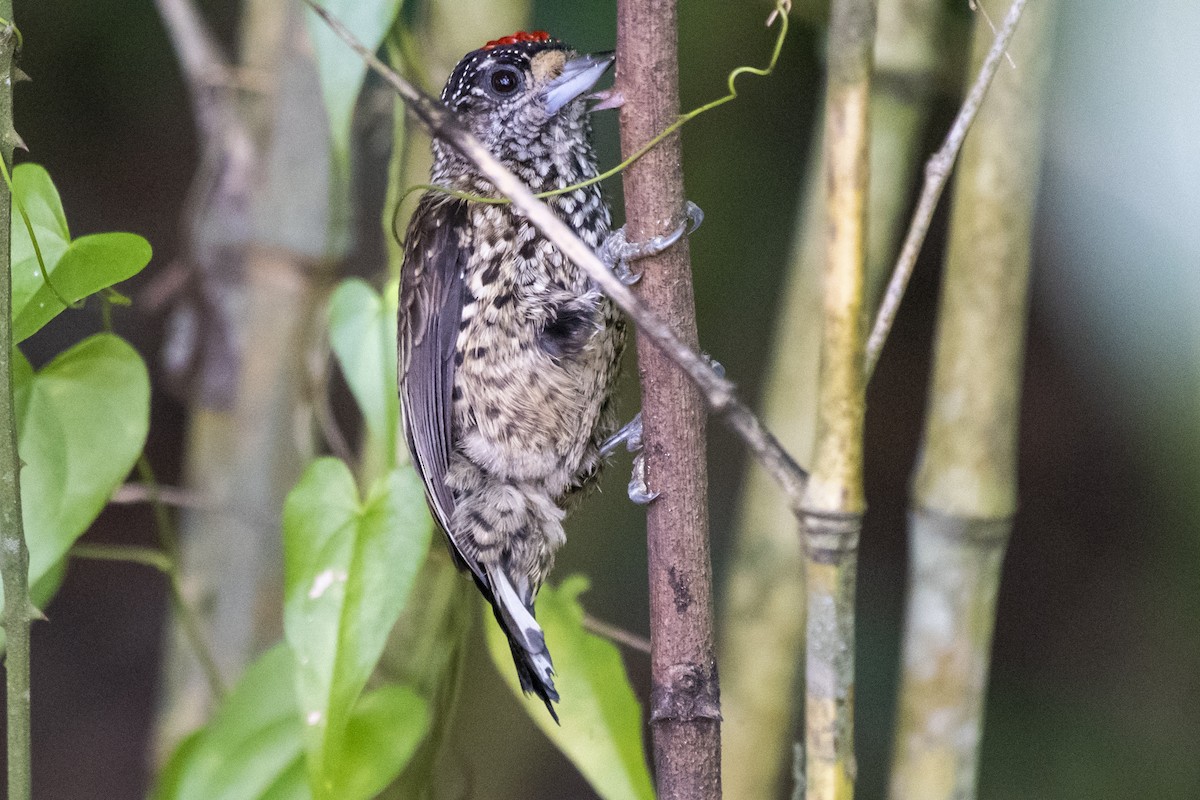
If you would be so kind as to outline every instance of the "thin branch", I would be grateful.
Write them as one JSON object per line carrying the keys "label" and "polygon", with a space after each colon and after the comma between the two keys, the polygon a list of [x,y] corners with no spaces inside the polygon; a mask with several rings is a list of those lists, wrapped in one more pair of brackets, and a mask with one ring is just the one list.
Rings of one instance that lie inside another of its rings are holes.
{"label": "thin branch", "polygon": [[160,572],[167,578],[173,607],[203,669],[215,698],[223,698],[227,690],[211,650],[203,636],[200,624],[184,597],[179,567],[169,554],[158,548],[130,545],[106,544],[76,544],[68,552],[69,557],[91,560],[130,563],[148,567]]}
{"label": "thin branch", "polygon": [[872,374],[891,329],[939,200],[967,133],[978,112],[988,88],[1007,50],[1027,0],[1014,0],[969,92],[942,146],[929,160],[925,168],[925,180],[914,215],[868,341],[865,368],[868,379]]}
{"label": "thin branch", "polygon": [[105,561],[135,564],[152,568],[169,577],[174,569],[170,559],[161,549],[134,545],[102,544],[76,544],[69,550],[68,555],[73,558],[81,558],[87,560]]}
{"label": "thin branch", "polygon": [[637,326],[639,331],[683,370],[697,387],[710,410],[733,429],[786,494],[794,508],[800,505],[807,476],[749,408],[737,397],[734,383],[717,375],[701,355],[682,341],[669,323],[659,317],[607,268],[589,247],[584,243],[510,171],[501,164],[443,105],[426,95],[387,66],[368,50],[336,19],[313,0],[304,1],[379,75],[391,85],[406,103],[411,113],[435,136],[450,144],[477,167],[484,177],[491,181],[499,194],[509,198],[540,232],[597,284]]}
{"label": "thin branch", "polygon": [[[207,87],[236,85],[235,75],[212,33],[203,22],[197,10],[190,0],[155,0],[155,4],[177,55],[186,81],[195,99],[198,92]],[[203,116],[202,110],[197,109],[198,118]]]}
{"label": "thin branch", "polygon": [[583,627],[590,632],[636,651],[649,655],[651,651],[651,643],[649,639],[587,614],[583,618]]}
{"label": "thin branch", "polygon": [[109,499],[110,504],[128,505],[153,502],[155,494],[158,501],[167,506],[178,508],[206,508],[210,504],[200,493],[185,488],[169,486],[152,487],[144,483],[127,483],[117,488]]}
{"label": "thin branch", "polygon": [[[0,564],[4,593],[3,623],[6,636],[5,670],[6,676],[8,797],[12,800],[29,800],[32,794],[31,775],[30,623],[33,609],[29,596],[28,574],[29,554],[24,532],[20,491],[20,462],[14,402],[10,230],[12,196],[7,183],[0,185],[0,553]],[[0,157],[6,165],[11,164],[14,143],[19,141],[13,126],[11,77],[17,39],[11,0],[0,0],[0,23],[6,27],[0,32],[0,74],[5,75],[0,90]]]}

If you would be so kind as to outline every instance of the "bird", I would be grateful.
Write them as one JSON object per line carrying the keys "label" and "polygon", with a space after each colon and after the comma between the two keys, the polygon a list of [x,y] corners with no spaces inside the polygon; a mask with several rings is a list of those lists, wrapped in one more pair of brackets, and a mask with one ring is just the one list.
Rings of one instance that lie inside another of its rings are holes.
{"label": "bird", "polygon": [[[565,539],[563,520],[567,511],[596,481],[603,460],[602,449],[618,430],[613,393],[625,340],[625,320],[609,298],[510,204],[480,203],[461,195],[492,196],[495,188],[453,146],[434,138],[432,184],[454,191],[431,189],[421,196],[407,229],[400,283],[398,349],[403,426],[413,464],[424,483],[428,505],[458,567],[470,574],[508,639],[522,690],[541,699],[557,723],[555,671],[543,631],[535,617],[535,599]],[[464,56],[449,76],[440,99],[495,156],[536,192],[563,189],[598,175],[586,95],[614,62],[612,54],[580,54],[543,31],[522,32],[491,41]],[[599,251],[610,234],[611,210],[598,183],[546,198],[548,204],[588,246]]]}

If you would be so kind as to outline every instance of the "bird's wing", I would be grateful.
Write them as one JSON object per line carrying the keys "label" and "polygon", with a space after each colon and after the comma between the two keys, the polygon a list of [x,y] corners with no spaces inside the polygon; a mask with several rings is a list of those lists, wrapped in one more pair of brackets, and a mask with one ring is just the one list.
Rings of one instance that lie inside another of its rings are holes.
{"label": "bird's wing", "polygon": [[[451,449],[455,350],[464,299],[464,273],[471,249],[466,202],[441,194],[428,193],[421,199],[409,226],[400,284],[398,340],[399,370],[404,429],[413,463],[424,483],[433,516],[447,534],[451,533],[450,522],[454,506],[453,496],[445,481]],[[481,578],[478,565],[469,559],[460,560]]]}
{"label": "bird's wing", "polygon": [[472,572],[479,589],[492,606],[498,623],[508,638],[522,688],[539,696],[557,723],[558,718],[551,702],[560,699],[553,682],[553,667],[543,633],[532,613],[532,597],[521,599],[504,570],[494,565],[488,568],[459,551],[450,526],[455,499],[445,482],[452,445],[453,395],[456,344],[464,301],[464,273],[472,246],[466,203],[442,195],[426,194],[420,202],[409,227],[400,284],[398,340],[400,387],[405,434],[414,464],[424,483],[429,504],[459,563]]}

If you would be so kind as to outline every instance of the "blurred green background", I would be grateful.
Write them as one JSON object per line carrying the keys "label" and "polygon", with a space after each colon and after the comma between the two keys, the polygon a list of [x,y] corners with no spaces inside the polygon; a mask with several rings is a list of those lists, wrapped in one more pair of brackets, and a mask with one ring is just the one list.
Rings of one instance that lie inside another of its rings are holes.
{"label": "blurred green background", "polygon": [[[1200,330],[1200,92],[1194,43],[1200,35],[1200,6],[1191,0],[1134,3],[1061,1],[1048,99],[1045,156],[1034,253],[1034,293],[1022,418],[1021,507],[1002,583],[981,775],[982,798],[1200,798]],[[34,81],[17,89],[16,125],[35,159],[54,175],[75,234],[119,228],[145,234],[157,253],[142,282],[167,265],[181,247],[179,214],[197,159],[188,100],[151,0],[62,0],[16,5],[27,48],[20,63]],[[744,81],[740,100],[694,122],[684,132],[688,192],[708,216],[692,240],[701,340],[751,399],[758,396],[789,252],[821,81],[821,10],[801,3],[778,71],[771,79]],[[35,789],[38,798],[137,798],[149,783],[145,765],[166,597],[159,575],[121,564],[77,563],[34,637]],[[858,734],[860,798],[881,798],[885,788],[905,566],[904,509],[923,408],[942,233],[937,223],[871,390],[867,441],[869,503],[859,581]],[[474,797],[590,798],[590,789],[532,727],[482,656],[470,664],[455,746],[461,773],[446,779]],[[624,496],[625,466],[609,470],[604,490],[574,515],[556,573],[586,572],[594,585],[583,601],[593,615],[645,634],[644,525]],[[726,74],[737,65],[764,63],[772,40],[762,25],[771,4],[689,0],[680,7],[683,106],[689,108],[723,94]],[[718,584],[725,568],[745,452],[716,424],[710,436],[713,551]],[[610,49],[615,35],[615,3],[539,0],[532,22],[585,49]],[[949,77],[939,88],[925,151],[933,151],[952,117],[969,22],[966,0],[947,2],[952,18],[944,42]],[[156,388],[150,452],[164,482],[178,481],[184,407]],[[107,511],[89,537],[106,541],[151,542],[149,511],[124,507]],[[35,364],[100,326],[91,310],[76,312],[29,342]],[[136,307],[119,315],[118,327],[154,362],[164,322]],[[236,2],[201,2],[211,22],[232,42]],[[616,115],[597,120],[597,137],[606,163],[616,162]],[[630,675],[643,694],[648,686],[648,659],[627,652]],[[637,399],[631,385],[624,407],[631,414]]]}

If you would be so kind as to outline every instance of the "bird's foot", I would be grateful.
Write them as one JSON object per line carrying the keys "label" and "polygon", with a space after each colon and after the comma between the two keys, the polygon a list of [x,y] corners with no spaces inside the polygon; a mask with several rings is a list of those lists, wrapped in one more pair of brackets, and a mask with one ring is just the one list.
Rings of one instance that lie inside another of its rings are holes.
{"label": "bird's foot", "polygon": [[615,274],[625,285],[634,285],[641,277],[641,271],[634,272],[629,266],[632,261],[661,253],[676,243],[682,236],[691,234],[700,226],[704,217],[703,211],[694,203],[687,201],[685,205],[686,219],[671,233],[661,236],[657,236],[640,243],[631,243],[627,241],[624,227],[610,233],[599,249],[598,256]]}
{"label": "bird's foot", "polygon": [[628,495],[631,501],[640,505],[646,505],[657,497],[658,493],[649,488],[646,481],[646,472],[642,436],[643,430],[641,412],[601,445],[601,457],[607,457],[624,444],[628,452],[634,453],[632,474],[628,486]]}
{"label": "bird's foot", "polygon": [[[631,501],[640,505],[647,505],[659,496],[658,492],[650,489],[647,482],[644,452],[642,415],[639,411],[634,418],[601,444],[600,451],[601,458],[608,458],[623,444],[627,451],[634,454],[631,477],[628,486],[628,495]],[[706,352],[701,352],[701,356],[718,377],[724,378],[726,373],[722,364]]]}

